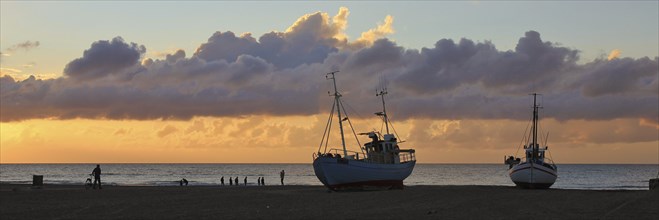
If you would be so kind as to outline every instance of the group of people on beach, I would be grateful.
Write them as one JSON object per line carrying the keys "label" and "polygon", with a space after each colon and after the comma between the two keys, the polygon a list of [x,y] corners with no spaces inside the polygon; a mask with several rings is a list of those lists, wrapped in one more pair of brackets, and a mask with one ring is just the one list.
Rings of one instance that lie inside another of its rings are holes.
{"label": "group of people on beach", "polygon": [[[234,180],[232,177],[229,177],[229,184],[230,186],[234,185],[238,186],[239,184],[239,180],[236,176]],[[262,184],[264,187],[265,183],[265,177],[261,176],[262,177],[258,177],[257,181],[257,185],[261,186]],[[281,183],[281,185],[285,185],[284,184],[285,171],[283,169],[280,173]],[[220,179],[220,183],[223,187],[225,184],[224,175]],[[247,185],[247,176],[245,176],[245,178],[243,180],[243,184],[246,185]]]}
{"label": "group of people on beach", "polygon": [[[92,172],[93,177],[94,175],[93,189],[96,189],[96,185],[98,184],[99,189],[102,189],[101,184],[101,169],[99,164],[98,163],[96,167]],[[235,180],[230,177],[229,178],[229,185],[234,185],[234,183],[237,187],[239,184],[239,180],[237,176],[236,175]],[[265,186],[265,178],[261,176],[257,180],[257,185],[261,186],[261,185]],[[281,184],[282,185],[284,185],[285,170],[281,170],[280,174]],[[184,178],[182,178],[179,182],[180,186],[184,186],[183,185],[187,186],[188,184],[188,180]],[[224,176],[222,176],[220,180],[222,186],[224,186],[225,185]],[[243,180],[244,185],[247,185],[247,175]]]}
{"label": "group of people on beach", "polygon": [[[234,182],[237,187],[239,184],[239,182],[238,177],[235,177],[235,180],[230,177],[229,178],[229,185],[234,185]],[[264,177],[259,177],[257,181],[257,184],[260,185],[265,185]],[[220,179],[221,185],[224,186],[225,184],[224,177],[223,175]],[[247,175],[243,180],[243,184],[246,185],[247,185]]]}

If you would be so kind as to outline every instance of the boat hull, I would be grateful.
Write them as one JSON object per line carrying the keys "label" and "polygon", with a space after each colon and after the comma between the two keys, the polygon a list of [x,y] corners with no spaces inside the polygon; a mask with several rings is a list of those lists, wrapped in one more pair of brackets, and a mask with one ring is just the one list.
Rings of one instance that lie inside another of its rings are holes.
{"label": "boat hull", "polygon": [[317,157],[313,163],[314,171],[318,179],[327,187],[332,190],[355,189],[380,189],[403,188],[403,180],[407,178],[412,172],[415,165],[416,161],[412,161],[399,164],[386,164],[370,163],[359,160],[349,160],[330,157]]}
{"label": "boat hull", "polygon": [[544,166],[540,164],[530,163],[523,163],[514,166],[508,171],[511,179],[517,186],[522,188],[539,189],[545,189],[551,187],[555,182],[557,178],[557,170]]}

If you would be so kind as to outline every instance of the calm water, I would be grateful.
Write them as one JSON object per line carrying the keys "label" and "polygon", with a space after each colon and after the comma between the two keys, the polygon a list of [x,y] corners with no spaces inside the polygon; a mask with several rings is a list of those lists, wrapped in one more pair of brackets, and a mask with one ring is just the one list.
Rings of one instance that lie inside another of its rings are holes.
{"label": "calm water", "polygon": [[[100,164],[103,171],[102,179],[104,184],[117,185],[147,185],[156,186],[177,185],[180,178],[185,178],[193,185],[216,185],[220,183],[220,177],[225,175],[225,183],[228,184],[228,177],[238,177],[242,184],[244,176],[248,177],[248,184],[254,185],[257,177],[265,177],[266,185],[279,184],[279,173],[282,169],[286,171],[285,183],[293,185],[322,185],[315,176],[311,164]],[[644,190],[648,188],[648,180],[656,177],[659,169],[658,165],[574,165],[567,164],[558,166],[559,177],[552,188],[576,189],[619,189]],[[510,186],[514,185],[507,175],[506,166],[497,164],[417,164],[411,176],[405,180],[405,185],[495,185]],[[33,175],[43,175],[45,184],[82,184],[94,168],[95,164],[0,164],[0,183],[31,183]]]}

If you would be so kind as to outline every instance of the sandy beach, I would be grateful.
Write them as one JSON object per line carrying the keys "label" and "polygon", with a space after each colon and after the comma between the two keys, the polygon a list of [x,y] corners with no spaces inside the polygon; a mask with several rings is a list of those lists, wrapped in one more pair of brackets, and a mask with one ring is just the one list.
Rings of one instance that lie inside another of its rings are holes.
{"label": "sandy beach", "polygon": [[482,219],[523,219],[532,215],[537,219],[659,219],[659,191],[604,191],[551,189],[547,190],[528,190],[497,186],[411,186],[400,190],[345,192],[329,192],[322,186],[260,186],[237,187],[205,186],[171,187],[107,186],[100,190],[87,190],[80,186],[46,185],[41,189],[33,189],[27,185],[5,185],[0,185],[0,212],[2,219],[276,219]]}

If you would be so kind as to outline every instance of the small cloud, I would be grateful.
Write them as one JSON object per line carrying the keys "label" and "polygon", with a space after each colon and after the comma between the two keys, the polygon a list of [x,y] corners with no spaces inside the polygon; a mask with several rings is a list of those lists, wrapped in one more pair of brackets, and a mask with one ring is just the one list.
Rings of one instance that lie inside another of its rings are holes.
{"label": "small cloud", "polygon": [[14,73],[22,73],[22,70],[10,68],[0,68],[0,72],[9,74]]}
{"label": "small cloud", "polygon": [[145,58],[147,59],[143,59],[141,62],[141,65],[144,66],[149,66],[153,64],[154,62],[154,60],[150,58]]}
{"label": "small cloud", "polygon": [[178,51],[182,51],[182,49],[168,49],[170,50],[162,51],[153,51],[148,53],[148,57],[155,58],[166,58],[166,56],[177,53]]}
{"label": "small cloud", "polygon": [[202,133],[206,131],[206,127],[203,121],[197,120],[196,120],[191,126],[186,129],[186,133],[188,134],[191,133],[198,132]]}
{"label": "small cloud", "polygon": [[91,80],[113,75],[120,75],[130,70],[131,67],[135,67],[140,62],[142,55],[146,52],[146,48],[142,45],[134,43],[127,43],[120,37],[116,37],[111,40],[102,40],[92,43],[91,47],[83,52],[83,56],[68,63],[63,72],[68,76],[80,80]]}
{"label": "small cloud", "polygon": [[385,17],[384,23],[380,24],[375,28],[374,28],[362,33],[361,36],[355,43],[364,46],[369,46],[373,44],[376,40],[384,37],[395,32],[393,28],[393,18],[390,14]]}
{"label": "small cloud", "polygon": [[130,130],[125,129],[121,128],[114,132],[114,135],[124,135],[130,133]]}
{"label": "small cloud", "polygon": [[22,65],[22,67],[27,68],[31,68],[37,65],[36,64],[35,62],[32,62]]}
{"label": "small cloud", "polygon": [[618,58],[620,56],[621,52],[619,49],[616,49],[612,50],[608,56],[607,60],[610,60],[608,61]]}
{"label": "small cloud", "polygon": [[39,41],[35,41],[33,42],[28,40],[22,43],[16,44],[8,48],[7,51],[13,52],[21,49],[27,51],[33,48],[39,47],[40,43]]}
{"label": "small cloud", "polygon": [[167,125],[167,126],[157,132],[157,136],[161,138],[162,138],[178,131],[179,130],[175,127],[171,125]]}

